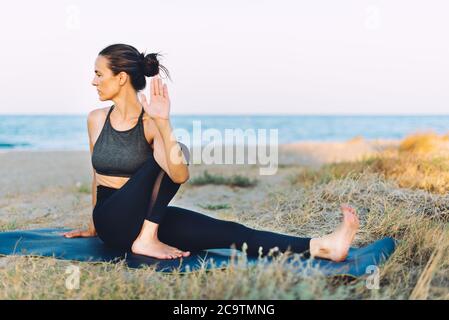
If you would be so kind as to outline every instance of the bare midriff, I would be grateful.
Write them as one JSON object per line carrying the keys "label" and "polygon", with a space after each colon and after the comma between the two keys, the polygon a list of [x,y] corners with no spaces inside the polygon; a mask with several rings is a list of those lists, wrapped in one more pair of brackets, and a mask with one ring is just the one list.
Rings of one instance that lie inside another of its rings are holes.
{"label": "bare midriff", "polygon": [[101,185],[112,188],[119,189],[129,180],[129,177],[118,177],[103,175],[96,173],[95,172],[96,182],[97,185]]}

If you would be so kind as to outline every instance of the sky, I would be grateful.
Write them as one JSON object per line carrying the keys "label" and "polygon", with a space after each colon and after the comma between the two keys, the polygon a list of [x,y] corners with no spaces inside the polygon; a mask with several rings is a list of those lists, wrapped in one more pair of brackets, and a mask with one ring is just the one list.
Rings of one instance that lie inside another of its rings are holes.
{"label": "sky", "polygon": [[60,0],[16,1],[3,4],[0,13],[0,33],[3,44],[0,53],[0,81],[1,95],[0,114],[86,114],[93,109],[112,105],[111,101],[100,102],[91,81],[94,75],[94,62],[99,50],[113,43],[126,43],[134,46],[140,51],[163,53],[162,63],[170,71],[173,81],[167,81],[173,114],[449,114],[449,18],[449,2],[442,0],[417,1],[413,0],[317,0],[311,1],[289,0],[234,0],[218,1],[182,0],[72,1]]}

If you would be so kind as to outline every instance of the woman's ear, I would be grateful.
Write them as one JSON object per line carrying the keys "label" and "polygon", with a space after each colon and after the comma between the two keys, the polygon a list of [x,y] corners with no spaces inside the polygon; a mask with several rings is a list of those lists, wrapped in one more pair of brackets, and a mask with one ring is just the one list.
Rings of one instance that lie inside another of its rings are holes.
{"label": "woman's ear", "polygon": [[125,84],[128,78],[129,77],[127,73],[123,71],[122,71],[118,74],[119,78],[119,83],[122,87]]}

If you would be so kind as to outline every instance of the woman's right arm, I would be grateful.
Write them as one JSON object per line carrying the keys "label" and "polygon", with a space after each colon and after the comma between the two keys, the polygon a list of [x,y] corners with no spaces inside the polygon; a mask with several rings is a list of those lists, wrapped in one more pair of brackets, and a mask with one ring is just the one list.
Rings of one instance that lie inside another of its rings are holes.
{"label": "woman's right arm", "polygon": [[[92,214],[90,219],[89,226],[87,230],[74,230],[63,234],[64,236],[69,238],[78,237],[93,237],[97,235],[93,221]],[[88,114],[87,121],[88,134],[89,138],[90,155],[92,156],[93,148],[93,138],[95,130],[96,130],[97,122],[95,119],[95,113],[99,111],[95,110]],[[91,188],[92,196],[92,211],[95,206],[97,199],[97,188],[95,171],[93,168],[93,175]]]}
{"label": "woman's right arm", "polygon": [[[95,170],[93,170],[93,176],[91,189],[92,197],[92,211],[95,207],[97,198],[97,188],[96,179]],[[91,214],[91,218],[89,228],[90,233],[94,235],[95,236],[97,235],[93,221],[93,217]]]}

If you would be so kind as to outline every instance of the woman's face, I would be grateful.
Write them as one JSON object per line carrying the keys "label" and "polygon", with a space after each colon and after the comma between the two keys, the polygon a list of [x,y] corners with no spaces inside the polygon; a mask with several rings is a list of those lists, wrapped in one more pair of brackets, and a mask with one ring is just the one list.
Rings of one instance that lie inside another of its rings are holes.
{"label": "woman's face", "polygon": [[100,101],[112,100],[113,97],[117,95],[121,88],[120,83],[120,73],[114,76],[112,72],[108,66],[108,60],[106,57],[99,55],[95,61],[95,75],[93,80],[92,85],[96,86]]}

